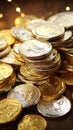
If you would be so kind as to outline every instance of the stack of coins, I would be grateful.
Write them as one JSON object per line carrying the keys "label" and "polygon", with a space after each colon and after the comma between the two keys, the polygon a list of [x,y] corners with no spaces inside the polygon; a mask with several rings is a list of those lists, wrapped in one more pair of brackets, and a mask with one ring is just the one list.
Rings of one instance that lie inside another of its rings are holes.
{"label": "stack of coins", "polygon": [[21,75],[23,77],[24,77],[23,79],[31,81],[34,81],[35,83],[40,82],[46,79],[55,72],[56,72],[56,71],[59,67],[61,63],[60,54],[54,49],[52,49],[52,45],[48,42],[43,42],[36,40],[30,40],[26,42],[24,42],[24,43],[20,45],[18,49],[20,54],[24,59],[25,63],[24,65],[20,67],[20,72],[19,76],[20,74],[19,79]]}
{"label": "stack of coins", "polygon": [[47,20],[49,24],[60,24],[65,28],[65,32],[63,37],[61,39],[55,40],[50,41],[53,46],[60,52],[61,56],[61,58],[62,62],[61,67],[59,71],[59,72],[61,75],[61,77],[67,85],[73,85],[73,79],[72,81],[73,71],[73,12],[69,11],[70,12],[65,12],[59,13],[53,16],[52,16]]}
{"label": "stack of coins", "polygon": [[2,58],[9,54],[11,49],[10,50],[10,46],[9,46],[7,41],[6,38],[5,38],[1,36],[0,39],[0,58]]}
{"label": "stack of coins", "polygon": [[14,86],[16,80],[16,76],[13,70],[12,66],[9,65],[4,63],[0,63],[0,93],[8,91]]}

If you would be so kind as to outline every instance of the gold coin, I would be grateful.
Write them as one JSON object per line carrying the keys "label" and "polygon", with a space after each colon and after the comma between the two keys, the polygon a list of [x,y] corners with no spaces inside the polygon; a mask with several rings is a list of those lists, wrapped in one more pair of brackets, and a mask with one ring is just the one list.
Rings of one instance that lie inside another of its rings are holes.
{"label": "gold coin", "polygon": [[9,91],[14,85],[16,81],[16,76],[14,72],[9,78],[7,78],[4,82],[0,83],[0,93],[3,93]]}
{"label": "gold coin", "polygon": [[29,115],[25,115],[19,123],[18,126],[18,130],[45,130],[46,126],[47,128],[47,123],[45,119],[41,116],[32,114],[27,114]]}
{"label": "gold coin", "polygon": [[62,80],[66,83],[65,84],[69,85],[73,85],[73,72],[68,72],[70,71],[67,72],[62,74],[61,76]]}
{"label": "gold coin", "polygon": [[0,32],[0,36],[2,36],[7,39],[8,44],[11,45],[15,43],[15,39],[11,36],[10,31],[11,30],[6,30],[8,29],[4,30],[1,30]]}
{"label": "gold coin", "polygon": [[10,77],[13,72],[13,69],[11,65],[3,63],[1,63],[0,66],[0,81],[3,81],[9,77]]}
{"label": "gold coin", "polygon": [[48,79],[47,79],[45,83],[37,87],[40,89],[42,95],[42,99],[48,101],[54,100],[55,99],[59,97],[65,92],[66,88],[66,86],[62,80],[55,75],[52,76]]}
{"label": "gold coin", "polygon": [[8,99],[6,98],[0,101],[0,124],[2,124],[10,122],[16,120],[19,115],[21,112],[22,108],[21,104],[18,100],[14,99]]}

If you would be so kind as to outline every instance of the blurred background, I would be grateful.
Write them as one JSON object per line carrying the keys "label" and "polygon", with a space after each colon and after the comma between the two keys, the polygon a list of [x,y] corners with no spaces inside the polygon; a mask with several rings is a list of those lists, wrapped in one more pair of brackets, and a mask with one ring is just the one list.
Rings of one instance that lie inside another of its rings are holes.
{"label": "blurred background", "polygon": [[24,14],[32,14],[37,16],[38,17],[43,17],[47,18],[52,15],[58,13],[56,12],[69,11],[73,11],[73,0],[0,0],[0,29],[11,28],[14,24],[14,22],[15,18],[21,15],[24,16]]}

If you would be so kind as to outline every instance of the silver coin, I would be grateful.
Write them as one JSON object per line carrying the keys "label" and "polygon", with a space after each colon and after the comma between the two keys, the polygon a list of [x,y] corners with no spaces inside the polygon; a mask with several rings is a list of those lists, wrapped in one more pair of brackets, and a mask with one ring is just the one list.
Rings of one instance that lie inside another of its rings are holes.
{"label": "silver coin", "polygon": [[21,103],[23,107],[29,107],[33,105],[37,104],[40,99],[41,94],[40,90],[36,87],[30,84],[23,84],[19,85],[14,88],[10,90],[7,96],[7,98],[14,98],[18,99]]}
{"label": "silver coin", "polygon": [[52,47],[51,43],[47,42],[43,42],[36,40],[29,40],[20,45],[18,49],[20,54],[24,57],[27,57],[29,59],[39,59],[43,57],[45,57],[45,56],[50,54],[52,50]]}
{"label": "silver coin", "polygon": [[62,12],[52,16],[50,18],[49,17],[47,21],[50,23],[58,24],[62,24],[66,29],[71,28],[73,27],[73,12],[71,11],[67,12]]}
{"label": "silver coin", "polygon": [[70,111],[71,107],[71,103],[67,97],[63,96],[61,98],[50,102],[41,100],[40,101],[37,105],[37,109],[43,116],[50,117],[58,117],[62,116],[66,114]]}

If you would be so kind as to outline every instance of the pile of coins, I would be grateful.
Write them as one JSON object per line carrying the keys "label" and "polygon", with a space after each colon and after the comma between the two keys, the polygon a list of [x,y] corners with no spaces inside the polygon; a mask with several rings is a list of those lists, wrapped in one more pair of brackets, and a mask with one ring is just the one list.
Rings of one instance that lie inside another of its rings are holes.
{"label": "pile of coins", "polygon": [[[37,18],[34,16],[28,16],[26,15],[15,20],[15,26],[10,29],[12,30],[4,30],[0,31],[0,93],[3,93],[9,91],[6,98],[0,101],[0,108],[1,112],[0,117],[0,124],[2,124],[16,120],[22,111],[22,108],[28,108],[34,105],[37,105],[37,111],[43,115],[43,116],[50,117],[58,117],[62,116],[66,114],[70,111],[71,107],[71,103],[67,97],[63,96],[63,95],[66,90],[66,85],[73,85],[73,35],[72,31],[73,27],[73,12],[63,12],[50,17],[47,21],[41,18]],[[45,119],[41,116],[33,114],[26,114],[20,121],[18,125],[18,130],[26,129],[29,130],[33,129],[34,130],[43,130],[47,127],[47,123]],[[4,114],[3,112],[4,109]]]}
{"label": "pile of coins", "polygon": [[[25,64],[20,67],[20,74],[19,72],[18,77],[21,81],[21,76],[23,81],[24,78],[24,82],[31,81],[32,81],[33,85],[34,83],[37,84],[42,84],[45,79],[46,79],[55,72],[56,72],[59,67],[61,63],[60,54],[54,49],[52,49],[52,45],[48,42],[43,42],[36,40],[31,40],[27,41],[20,45],[18,49],[21,56],[24,58]],[[26,80],[28,81],[25,81]]]}

